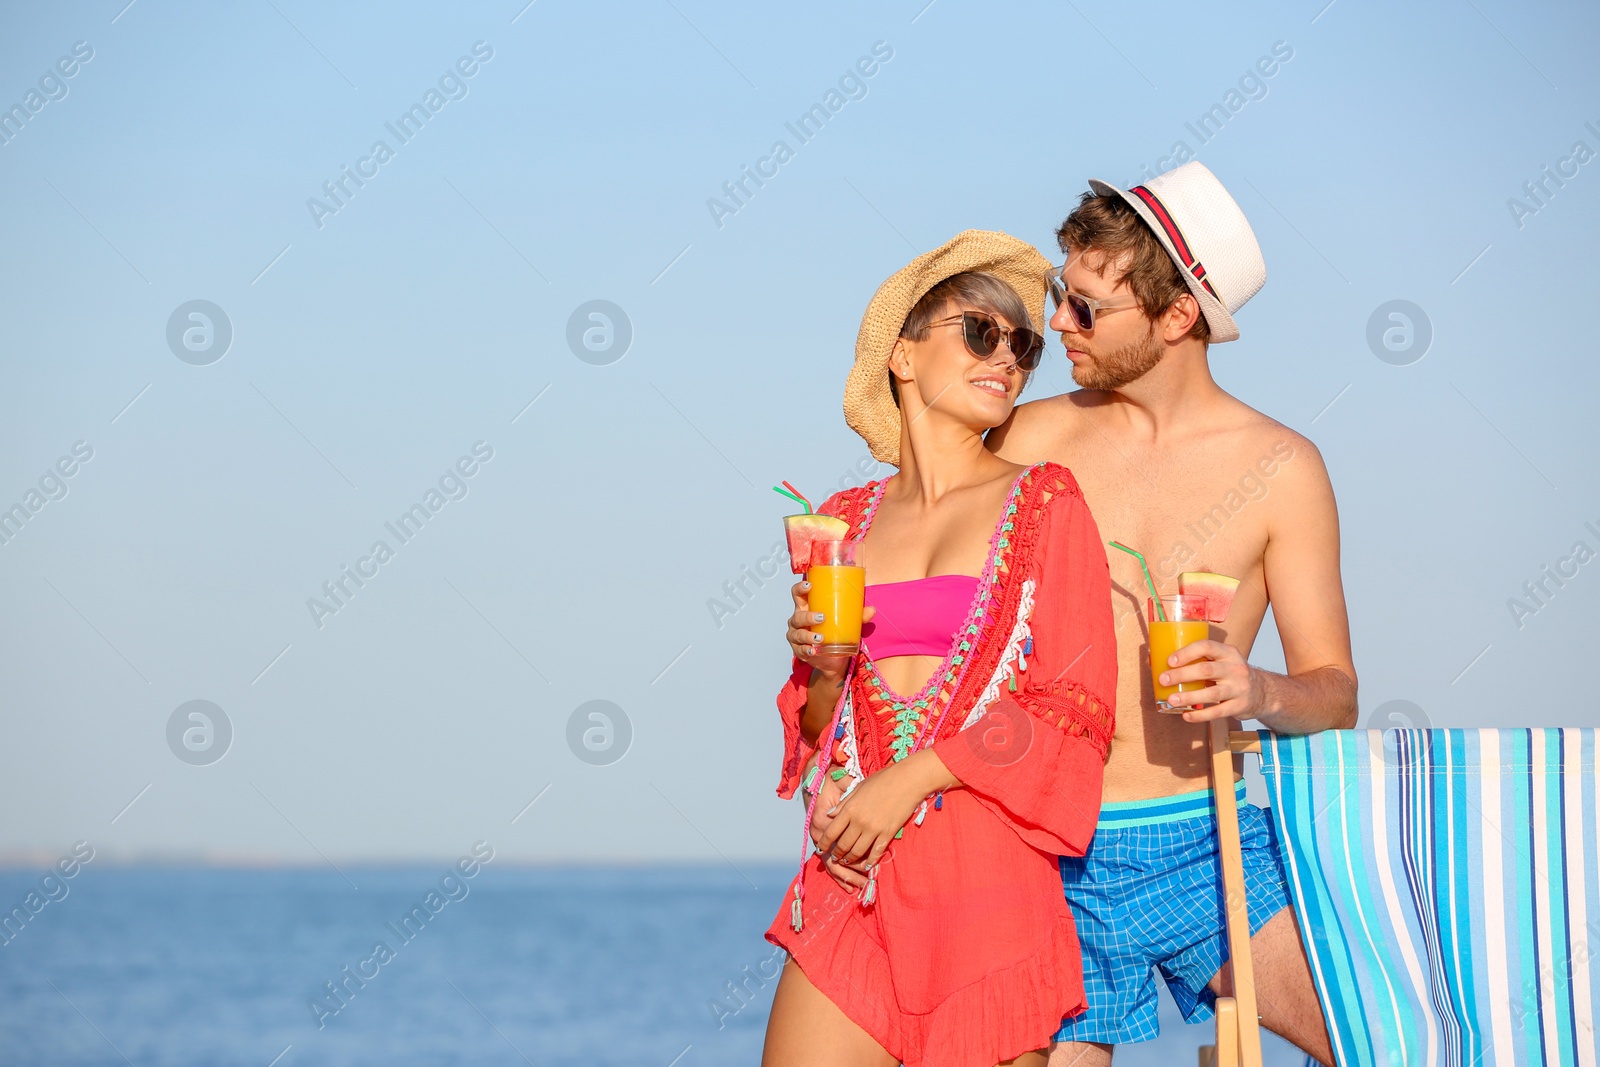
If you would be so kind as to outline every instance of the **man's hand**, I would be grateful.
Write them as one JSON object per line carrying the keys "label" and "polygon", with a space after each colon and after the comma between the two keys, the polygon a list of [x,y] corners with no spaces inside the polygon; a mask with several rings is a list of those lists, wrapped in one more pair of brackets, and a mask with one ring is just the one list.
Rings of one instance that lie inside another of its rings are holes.
{"label": "man's hand", "polygon": [[1175,693],[1168,700],[1169,705],[1189,707],[1182,717],[1186,722],[1199,723],[1222,718],[1253,719],[1268,707],[1267,674],[1251,667],[1238,647],[1213,640],[1202,640],[1183,646],[1169,657],[1168,668],[1160,677],[1160,684],[1167,685],[1194,682],[1211,682],[1204,689]]}

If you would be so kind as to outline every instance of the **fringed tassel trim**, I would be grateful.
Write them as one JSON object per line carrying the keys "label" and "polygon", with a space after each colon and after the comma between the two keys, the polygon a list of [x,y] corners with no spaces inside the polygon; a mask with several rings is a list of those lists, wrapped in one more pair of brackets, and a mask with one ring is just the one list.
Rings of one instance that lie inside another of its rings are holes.
{"label": "fringed tassel trim", "polygon": [[999,697],[1002,685],[1012,673],[1011,664],[1016,661],[1016,671],[1026,671],[1025,649],[1032,651],[1031,631],[1029,626],[1036,583],[1032,578],[1023,581],[1018,605],[1016,621],[1003,653],[988,683],[959,729],[965,730],[981,719],[990,704]]}

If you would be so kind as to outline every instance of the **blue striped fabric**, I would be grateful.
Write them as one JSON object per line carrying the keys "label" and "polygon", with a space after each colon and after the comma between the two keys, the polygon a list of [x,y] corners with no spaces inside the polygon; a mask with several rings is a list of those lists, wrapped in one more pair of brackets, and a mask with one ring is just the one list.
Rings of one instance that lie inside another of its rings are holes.
{"label": "blue striped fabric", "polygon": [[1332,731],[1306,736],[1278,736],[1262,730],[1262,765],[1291,893],[1340,1067],[1568,1064],[1597,1067],[1595,1024],[1600,1009],[1600,819],[1595,780],[1596,730],[1549,729]]}

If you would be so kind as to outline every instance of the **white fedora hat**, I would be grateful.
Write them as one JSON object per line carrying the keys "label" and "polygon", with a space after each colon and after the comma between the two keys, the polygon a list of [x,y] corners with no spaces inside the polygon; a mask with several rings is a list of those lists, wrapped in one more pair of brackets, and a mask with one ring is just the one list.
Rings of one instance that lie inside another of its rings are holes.
{"label": "white fedora hat", "polygon": [[1193,160],[1126,191],[1094,178],[1088,184],[1097,195],[1118,195],[1128,202],[1153,230],[1179,268],[1185,282],[1198,301],[1210,329],[1210,342],[1237,340],[1240,332],[1232,316],[1264,285],[1267,272],[1257,240],[1241,209],[1214,175],[1201,163]]}

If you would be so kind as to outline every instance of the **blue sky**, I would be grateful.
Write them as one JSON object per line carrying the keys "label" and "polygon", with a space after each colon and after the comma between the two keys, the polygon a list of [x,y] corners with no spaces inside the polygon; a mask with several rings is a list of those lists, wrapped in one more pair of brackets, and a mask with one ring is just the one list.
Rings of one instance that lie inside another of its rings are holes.
{"label": "blue sky", "polygon": [[[1223,387],[1314,439],[1338,492],[1363,715],[1409,700],[1436,726],[1596,724],[1588,696],[1600,563],[1576,560],[1576,541],[1600,553],[1590,250],[1600,236],[1600,163],[1576,159],[1575,142],[1600,153],[1593,9],[1503,3],[1178,5],[905,3],[774,8],[703,3],[410,5],[330,10],[297,0],[221,5],[113,3],[7,11],[0,37],[0,106],[23,106],[0,147],[0,507],[39,505],[0,548],[0,669],[7,743],[0,750],[0,853],[56,855],[83,838],[108,855],[246,856],[284,863],[454,856],[482,838],[513,860],[714,860],[798,858],[798,812],[774,798],[779,736],[771,701],[786,666],[781,575],[718,618],[708,604],[773,550],[785,506],[766,488],[785,477],[817,497],[872,465],[839,412],[860,311],[876,285],[913,255],[968,227],[1004,229],[1043,246],[1090,176],[1128,183],[1185,145],[1230,187],[1257,230],[1270,277],[1212,363]],[[231,734],[224,757],[202,765],[176,758],[170,720],[194,699],[220,707]],[[226,353],[174,354],[168,320],[197,299],[221,309],[232,334]],[[1380,359],[1366,338],[1373,313],[1398,299],[1422,309],[1428,348]],[[620,759],[596,764],[576,756],[591,700],[609,702]],[[620,308],[632,339],[603,353],[582,348],[592,300]],[[330,614],[307,607],[349,567],[369,574]],[[387,527],[433,491],[439,506],[404,542]],[[788,128],[833,91],[838,109],[804,142]],[[1203,144],[1189,127],[1234,91],[1238,106]],[[1071,385],[1056,341],[1031,395]],[[749,167],[770,175],[731,211],[725,188]],[[1569,572],[1535,605],[1522,590],[1548,566]],[[388,128],[416,103],[427,118],[403,140]],[[1256,662],[1282,663],[1269,635]]]}

